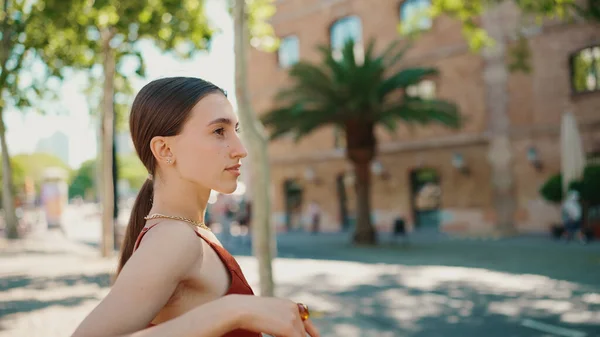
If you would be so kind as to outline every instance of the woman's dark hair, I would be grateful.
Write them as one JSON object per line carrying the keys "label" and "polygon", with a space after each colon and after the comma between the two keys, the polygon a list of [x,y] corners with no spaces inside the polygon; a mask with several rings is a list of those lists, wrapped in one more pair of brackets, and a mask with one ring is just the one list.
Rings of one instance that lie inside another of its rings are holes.
{"label": "woman's dark hair", "polygon": [[[139,157],[151,176],[155,176],[156,160],[150,148],[150,141],[157,136],[173,136],[180,133],[194,106],[206,95],[216,92],[226,94],[223,90],[211,83],[198,78],[184,77],[173,77],[154,80],[142,88],[135,98],[130,115],[130,131],[134,146]],[[149,178],[144,183],[139,192],[134,204],[121,248],[121,254],[117,273],[121,270],[132,254],[136,240],[145,225],[145,217],[151,209],[153,194],[153,180]]]}

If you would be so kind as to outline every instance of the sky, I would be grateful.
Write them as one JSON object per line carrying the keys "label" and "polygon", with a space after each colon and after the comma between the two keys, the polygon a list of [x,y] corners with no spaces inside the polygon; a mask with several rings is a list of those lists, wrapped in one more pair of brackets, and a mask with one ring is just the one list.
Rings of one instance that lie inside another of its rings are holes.
{"label": "sky", "polygon": [[[60,115],[56,113],[44,115],[33,113],[24,113],[10,109],[6,110],[5,121],[7,128],[7,141],[11,155],[35,152],[38,141],[58,131],[65,133],[69,139],[69,166],[76,169],[83,161],[97,157],[97,120],[90,113],[90,106],[97,106],[97,102],[86,96],[81,89],[87,84],[87,73],[81,72],[69,77],[62,83],[59,93],[59,102],[45,103],[54,105],[51,110],[61,111]],[[207,13],[210,19],[216,23],[221,32],[214,36],[210,52],[200,52],[191,60],[181,61],[167,54],[163,54],[150,43],[144,41],[139,44],[147,66],[146,79],[132,81],[135,92],[139,91],[143,85],[155,79],[170,76],[196,76],[210,81],[226,90],[230,99],[235,107],[234,78],[233,23],[225,7],[225,2],[221,0],[209,0],[207,4]]]}

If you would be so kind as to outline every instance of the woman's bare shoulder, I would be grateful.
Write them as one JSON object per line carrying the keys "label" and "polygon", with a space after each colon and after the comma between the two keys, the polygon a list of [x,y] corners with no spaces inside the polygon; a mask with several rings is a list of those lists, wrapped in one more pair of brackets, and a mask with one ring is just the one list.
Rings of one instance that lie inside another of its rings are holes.
{"label": "woman's bare shoulder", "polygon": [[142,238],[138,248],[131,258],[138,254],[141,260],[146,260],[146,258],[158,259],[155,264],[160,264],[161,261],[167,264],[174,263],[188,265],[202,258],[203,248],[202,240],[198,237],[194,229],[188,225],[179,221],[169,220],[162,221],[148,230]]}
{"label": "woman's bare shoulder", "polygon": [[191,244],[198,243],[198,237],[192,226],[180,221],[172,220],[168,219],[146,227],[147,231],[142,239],[142,242],[146,242],[151,241],[167,243],[172,240],[181,244]]}

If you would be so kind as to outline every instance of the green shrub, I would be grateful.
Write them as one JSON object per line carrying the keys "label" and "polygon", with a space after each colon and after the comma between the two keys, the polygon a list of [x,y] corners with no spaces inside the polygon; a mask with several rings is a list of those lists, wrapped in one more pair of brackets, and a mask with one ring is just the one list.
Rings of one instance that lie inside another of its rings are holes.
{"label": "green shrub", "polygon": [[562,183],[562,174],[556,174],[552,176],[544,183],[539,192],[543,199],[549,202],[554,203],[559,203],[563,200]]}
{"label": "green shrub", "polygon": [[588,165],[584,171],[583,177],[583,181],[580,187],[580,191],[582,199],[586,201],[593,206],[600,205],[600,165]]}
{"label": "green shrub", "polygon": [[[600,205],[600,165],[589,165],[584,169],[583,178],[580,180],[571,182],[568,186],[569,190],[574,190],[580,193],[581,200],[586,201],[590,206]],[[562,186],[562,174],[555,174],[548,179],[540,189],[540,194],[543,199],[552,203],[561,203],[563,199]]]}

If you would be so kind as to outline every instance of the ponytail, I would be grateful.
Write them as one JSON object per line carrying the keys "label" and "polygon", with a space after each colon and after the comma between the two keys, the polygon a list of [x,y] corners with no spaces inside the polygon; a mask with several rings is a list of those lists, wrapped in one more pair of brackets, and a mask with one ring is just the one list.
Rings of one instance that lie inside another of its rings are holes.
{"label": "ponytail", "polygon": [[144,218],[150,211],[152,206],[153,188],[153,180],[147,179],[144,183],[139,192],[133,206],[121,249],[121,254],[117,271],[117,275],[131,256],[135,247],[136,240],[144,227],[146,222]]}

